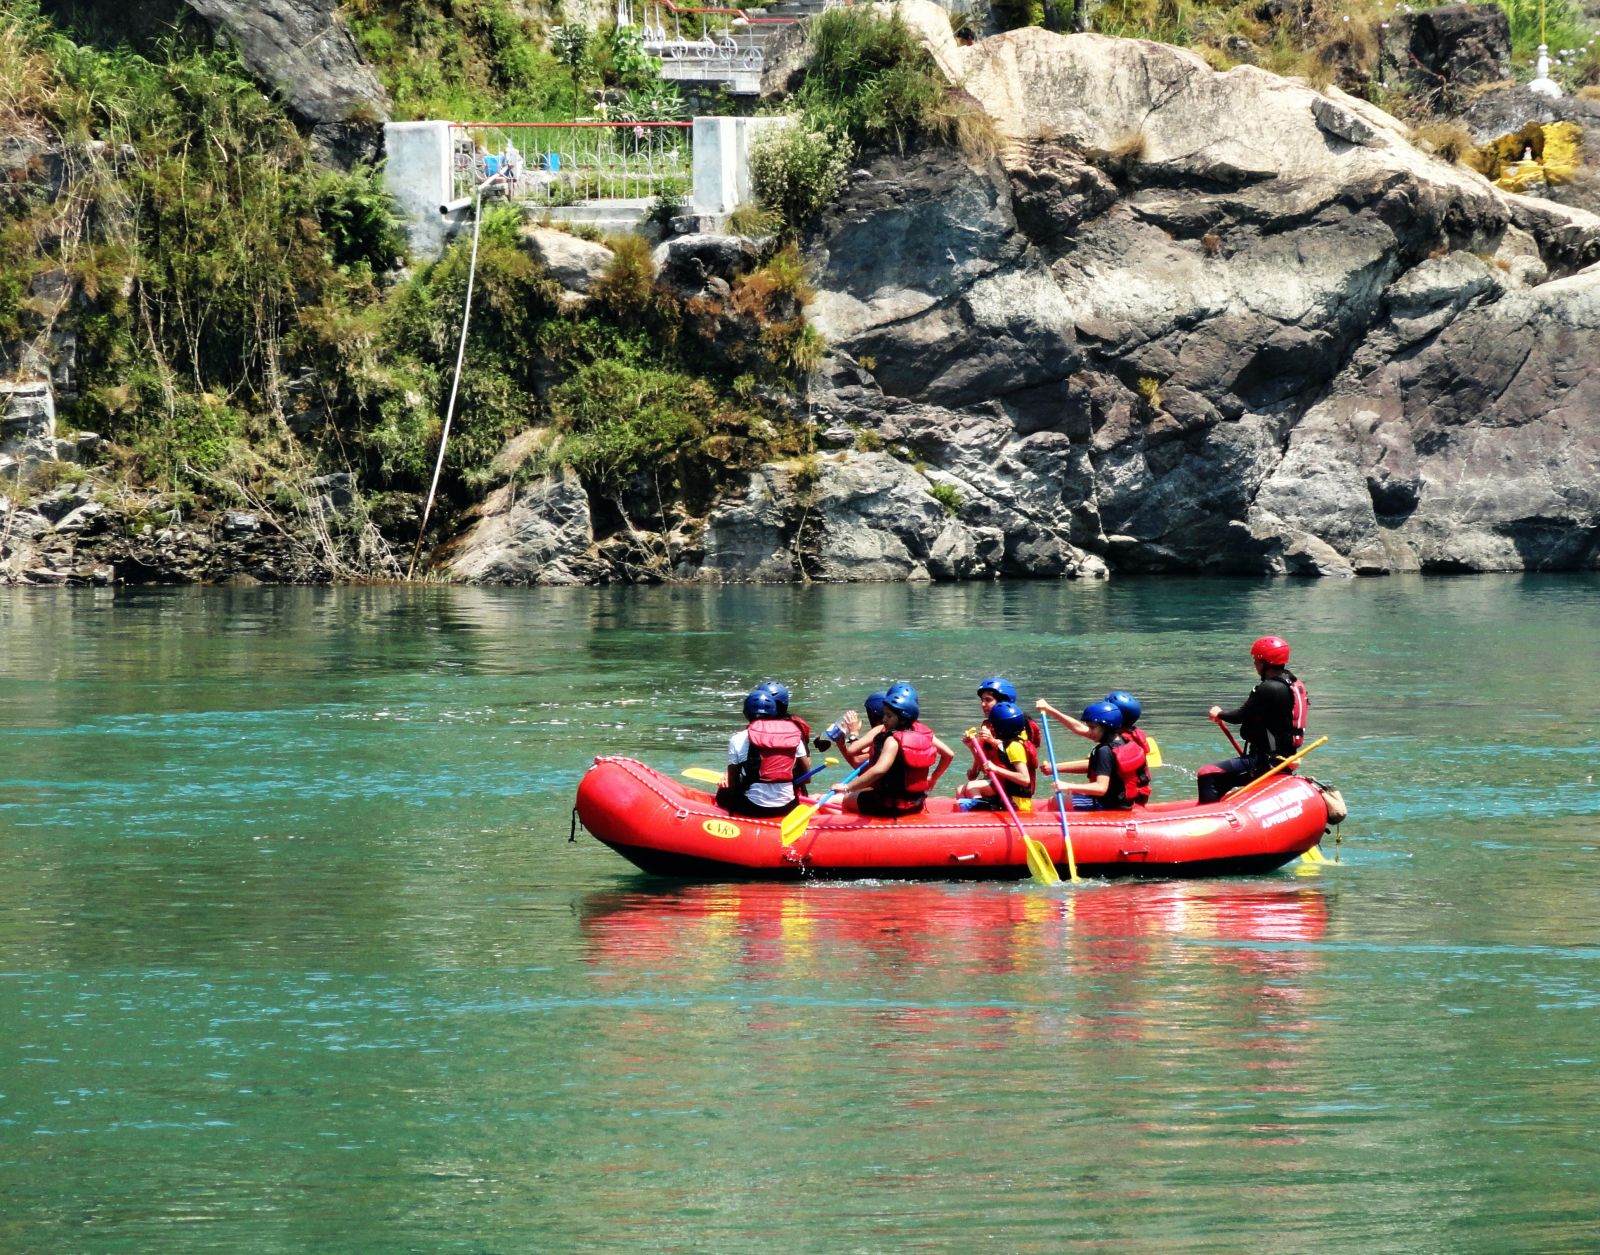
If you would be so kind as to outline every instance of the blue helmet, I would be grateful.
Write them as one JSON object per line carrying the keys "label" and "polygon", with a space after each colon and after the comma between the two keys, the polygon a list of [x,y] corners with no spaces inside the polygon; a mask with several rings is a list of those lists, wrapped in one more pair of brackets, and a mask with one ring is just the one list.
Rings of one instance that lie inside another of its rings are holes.
{"label": "blue helmet", "polygon": [[989,712],[988,721],[998,735],[1003,738],[1010,739],[1022,734],[1027,726],[1027,715],[1012,701],[1003,701],[996,704]]}
{"label": "blue helmet", "polygon": [[770,693],[776,704],[776,713],[781,716],[787,714],[790,697],[789,688],[780,682],[770,680],[763,683],[757,687]]}
{"label": "blue helmet", "polygon": [[1142,707],[1139,701],[1129,692],[1122,690],[1117,690],[1108,694],[1105,700],[1117,706],[1122,713],[1123,719],[1122,728],[1128,728],[1133,726],[1142,714]]}
{"label": "blue helmet", "polygon": [[1006,678],[995,676],[984,680],[979,684],[977,692],[981,696],[984,691],[991,691],[997,694],[1001,701],[1013,703],[1017,701],[1017,689]]}
{"label": "blue helmet", "polygon": [[869,694],[864,700],[863,705],[870,721],[881,721],[882,713],[884,709],[887,696],[885,692],[879,691]]}
{"label": "blue helmet", "polygon": [[744,700],[743,709],[744,717],[749,721],[777,716],[779,712],[776,700],[768,687],[764,685],[752,690]]}
{"label": "blue helmet", "polygon": [[1110,700],[1102,700],[1090,704],[1084,708],[1081,718],[1084,723],[1103,725],[1119,731],[1123,725],[1123,715],[1121,709]]}
{"label": "blue helmet", "polygon": [[884,705],[888,709],[894,711],[908,721],[915,722],[920,714],[920,702],[916,689],[906,682],[897,682],[889,687],[885,695]]}

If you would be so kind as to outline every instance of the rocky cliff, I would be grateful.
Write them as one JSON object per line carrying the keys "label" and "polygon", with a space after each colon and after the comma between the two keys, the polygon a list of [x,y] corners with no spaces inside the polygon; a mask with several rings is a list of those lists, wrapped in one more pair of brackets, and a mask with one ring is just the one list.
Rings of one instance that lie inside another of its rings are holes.
{"label": "rocky cliff", "polygon": [[[672,550],[679,578],[878,580],[1105,574],[1109,570],[1205,570],[1320,575],[1581,568],[1600,561],[1600,432],[1600,220],[1580,210],[1499,192],[1477,173],[1424,154],[1391,116],[1332,87],[1323,92],[1245,65],[1223,74],[1171,45],[1024,29],[958,48],[941,11],[912,0],[899,8],[917,24],[943,72],[984,106],[1004,140],[1000,158],[984,166],[943,147],[879,156],[856,171],[810,247],[819,294],[811,315],[833,351],[810,388],[822,457],[762,468]],[[567,488],[545,490],[563,505],[562,526],[538,529],[543,562],[568,579],[581,543]]]}
{"label": "rocky cliff", "polygon": [[1573,567],[1594,563],[1600,515],[1600,379],[1586,367],[1600,354],[1600,220],[1582,212],[1500,193],[1475,174],[1420,154],[1389,115],[1332,89],[1325,94],[1246,66],[1221,75],[1182,50],[1151,43],[1023,30],[960,49],[930,20],[939,59],[995,120],[1008,144],[995,167],[976,169],[942,152],[879,161],[857,175],[814,250],[821,278],[816,320],[838,355],[815,400],[828,419],[905,445],[961,494],[958,523],[1008,537],[999,570],[1047,574],[1096,554],[1113,567],[1323,573]]}
{"label": "rocky cliff", "polygon": [[[1246,65],[1221,74],[1187,51],[1156,43],[1025,29],[957,47],[943,11],[922,0],[901,3],[950,83],[981,105],[1000,137],[998,156],[982,162],[937,144],[865,156],[807,243],[816,298],[808,313],[830,348],[803,397],[817,453],[740,473],[710,508],[598,500],[571,471],[533,482],[509,471],[434,559],[442,572],[462,581],[571,583],[666,578],[748,581],[1097,577],[1120,571],[1202,570],[1319,575],[1583,568],[1600,565],[1600,219],[1578,208],[1502,192],[1476,173],[1426,153],[1391,116],[1332,87],[1323,91]],[[746,334],[725,306],[759,251],[728,237],[688,236],[656,249],[657,282],[684,308],[702,311],[713,356]],[[576,310],[612,254],[558,233],[532,232],[531,254]],[[37,510],[0,533],[0,558],[11,572],[65,569],[56,523]],[[278,551],[239,520],[227,542],[263,548],[246,565],[267,578],[320,578],[322,566]],[[0,465],[23,454],[42,429],[20,396],[12,398]],[[326,4],[288,0],[259,12],[303,19],[314,36]],[[237,35],[242,7],[192,2]],[[305,117],[367,117],[359,99]],[[66,518],[80,505],[66,487],[51,508]],[[205,579],[228,567],[209,560],[189,564]]]}
{"label": "rocky cliff", "polygon": [[[1501,194],[1472,172],[1421,155],[1389,116],[1334,89],[1325,94],[1246,66],[1218,75],[1193,55],[1159,44],[1023,30],[960,49],[931,20],[924,27],[947,71],[983,104],[1009,143],[995,167],[975,168],[942,151],[879,160],[857,174],[814,249],[821,287],[815,318],[837,353],[813,398],[836,444],[858,430],[912,451],[932,480],[952,486],[963,505],[937,531],[942,551],[963,553],[963,563],[925,565],[930,574],[1086,572],[1099,569],[1207,569],[1328,574],[1577,567],[1595,563],[1600,512],[1600,375],[1600,221],[1582,212]],[[829,484],[859,459],[847,453],[819,486],[824,553],[875,527],[853,482],[837,505]],[[769,474],[711,524],[740,523],[773,493]],[[819,574],[883,576],[880,555],[832,561]],[[764,576],[771,563],[722,570]]]}

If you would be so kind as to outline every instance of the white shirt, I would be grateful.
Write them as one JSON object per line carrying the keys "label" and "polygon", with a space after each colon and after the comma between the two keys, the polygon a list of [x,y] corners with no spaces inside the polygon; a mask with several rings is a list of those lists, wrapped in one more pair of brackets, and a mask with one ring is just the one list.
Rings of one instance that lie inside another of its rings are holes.
{"label": "white shirt", "polygon": [[[776,782],[756,781],[747,788],[745,795],[751,803],[765,807],[779,807],[794,801],[795,793],[792,782]],[[728,748],[728,760],[730,767],[744,765],[750,753],[750,743],[747,731],[742,731],[730,737]],[[804,754],[806,747],[803,742],[794,751],[797,760]]]}

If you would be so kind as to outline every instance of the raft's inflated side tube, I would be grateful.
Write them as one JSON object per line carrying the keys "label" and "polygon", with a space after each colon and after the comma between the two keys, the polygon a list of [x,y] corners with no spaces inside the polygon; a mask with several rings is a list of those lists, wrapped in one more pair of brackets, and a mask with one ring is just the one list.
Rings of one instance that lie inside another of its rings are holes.
{"label": "raft's inflated side tube", "polygon": [[[648,873],[701,880],[790,879],[803,877],[933,879],[1028,878],[1024,844],[1003,812],[958,812],[952,798],[931,799],[923,813],[890,821],[834,811],[817,816],[793,847],[781,844],[778,821],[730,815],[710,797],[627,757],[601,757],[583,777],[577,795],[578,818],[588,832]],[[1080,874],[1096,876],[1205,876],[1266,872],[1283,865],[1319,842],[1329,818],[1321,792],[1309,781],[1293,775],[1277,777],[1242,798],[1212,804],[1162,803],[1129,811],[1076,812],[1070,827]],[[1059,822],[1050,804],[1021,819],[1030,836],[1042,843],[1056,863],[1066,863]]]}

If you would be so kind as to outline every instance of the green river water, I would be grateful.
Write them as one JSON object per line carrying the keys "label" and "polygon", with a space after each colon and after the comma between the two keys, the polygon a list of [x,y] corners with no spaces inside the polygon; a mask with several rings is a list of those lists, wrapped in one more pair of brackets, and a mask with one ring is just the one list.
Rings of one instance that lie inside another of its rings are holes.
{"label": "green river water", "polygon": [[[798,589],[501,590],[412,589],[0,592],[0,1251],[1345,1251],[1600,1251],[1600,578],[1576,576],[1304,582],[1186,581]],[[1249,690],[1248,641],[1269,630],[1288,636],[1313,697],[1314,774],[1341,787],[1353,811],[1336,864],[1251,879],[1133,883],[681,885],[646,879],[589,837],[567,841],[574,786],[595,752],[628,752],[667,769],[718,765],[745,686],[773,674],[792,684],[796,711],[821,722],[894,676],[919,685],[928,722],[953,735],[973,720],[975,679],[998,670],[1063,706],[1132,688],[1165,752],[1157,796],[1188,796],[1192,767],[1228,752],[1202,712]]]}

